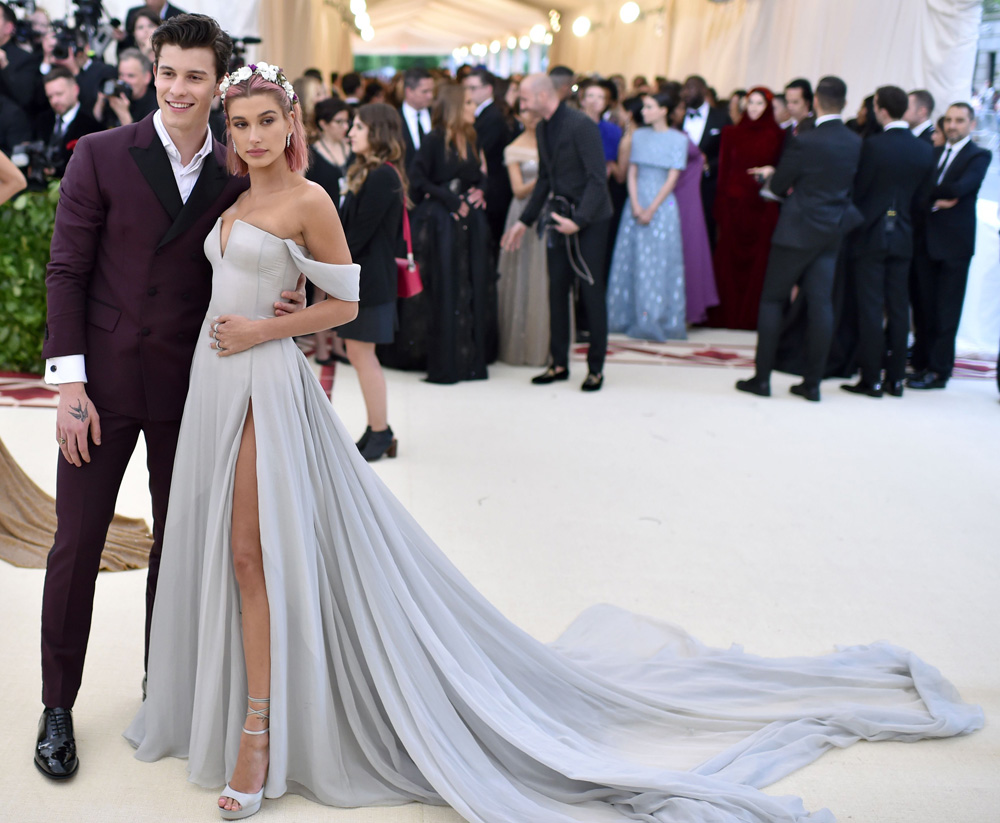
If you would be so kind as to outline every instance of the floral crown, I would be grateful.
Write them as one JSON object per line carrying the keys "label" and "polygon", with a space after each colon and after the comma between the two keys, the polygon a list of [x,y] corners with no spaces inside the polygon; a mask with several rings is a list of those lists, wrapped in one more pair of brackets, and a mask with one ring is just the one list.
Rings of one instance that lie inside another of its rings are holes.
{"label": "floral crown", "polygon": [[224,101],[229,88],[233,85],[249,80],[255,73],[270,82],[282,87],[293,105],[298,102],[298,98],[291,83],[287,80],[280,67],[261,62],[244,66],[226,76],[220,84],[219,89],[222,101]]}

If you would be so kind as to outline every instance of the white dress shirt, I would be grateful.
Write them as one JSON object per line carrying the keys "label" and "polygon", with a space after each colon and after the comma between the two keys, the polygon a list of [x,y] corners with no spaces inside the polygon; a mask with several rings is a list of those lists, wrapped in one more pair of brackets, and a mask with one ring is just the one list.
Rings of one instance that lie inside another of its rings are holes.
{"label": "white dress shirt", "polygon": [[[401,108],[404,120],[411,135],[413,143],[415,149],[419,149],[421,144],[420,131],[421,129],[425,135],[431,131],[431,124],[429,111],[425,109],[418,111],[404,101]],[[420,125],[420,129],[417,128],[418,121]]]}
{"label": "white dress shirt", "polygon": [[937,182],[940,184],[957,155],[971,140],[971,135],[970,135],[954,144],[946,144],[940,161],[938,167],[938,175]]}
{"label": "white dress shirt", "polygon": [[837,120],[842,122],[844,120],[840,114],[829,114],[816,118],[815,125],[817,127],[828,121]]}
{"label": "white dress shirt", "polygon": [[[206,127],[206,139],[202,146],[187,166],[182,165],[181,155],[162,122],[162,114],[158,109],[153,118],[154,128],[166,151],[182,201],[186,203],[197,181],[206,158],[212,153],[213,141],[211,130]],[[45,382],[54,385],[72,382],[87,382],[85,356],[81,354],[47,358],[45,370]]]}
{"label": "white dress shirt", "polygon": [[884,131],[888,131],[894,129],[909,129],[909,124],[902,120],[896,120],[898,121],[893,121],[885,125],[883,129]]}
{"label": "white dress shirt", "polygon": [[490,97],[476,107],[475,112],[475,116],[478,118],[483,111],[494,102]]}
{"label": "white dress shirt", "polygon": [[911,130],[914,136],[919,137],[926,131],[934,125],[934,120],[928,119]]}
{"label": "white dress shirt", "polygon": [[704,102],[699,108],[690,110],[688,112],[684,122],[684,130],[695,145],[699,146],[705,131],[709,107],[708,103]]}
{"label": "white dress shirt", "polygon": [[64,136],[67,130],[77,115],[80,109],[80,104],[78,103],[63,115],[56,115],[56,120],[53,129],[53,136],[55,133],[55,129],[61,124],[60,134]]}

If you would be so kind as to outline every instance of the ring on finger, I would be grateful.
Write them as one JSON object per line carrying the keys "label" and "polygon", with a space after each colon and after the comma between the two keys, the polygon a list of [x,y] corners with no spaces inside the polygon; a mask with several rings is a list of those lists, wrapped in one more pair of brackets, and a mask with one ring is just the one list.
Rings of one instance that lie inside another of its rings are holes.
{"label": "ring on finger", "polygon": [[58,441],[60,445],[65,445],[67,442],[68,441],[64,438],[60,438]]}

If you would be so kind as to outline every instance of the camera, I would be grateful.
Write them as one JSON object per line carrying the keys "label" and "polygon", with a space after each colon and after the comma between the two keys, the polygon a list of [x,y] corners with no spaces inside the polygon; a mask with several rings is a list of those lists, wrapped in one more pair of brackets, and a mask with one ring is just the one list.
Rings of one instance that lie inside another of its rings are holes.
{"label": "camera", "polygon": [[248,46],[261,44],[262,40],[258,37],[247,36],[233,39],[233,49],[228,68],[230,73],[240,68],[246,64],[246,54]]}
{"label": "camera", "polygon": [[57,146],[51,146],[44,141],[39,140],[20,144],[13,147],[10,158],[14,165],[21,169],[28,183],[28,189],[32,191],[40,191],[46,188],[48,178],[46,172],[46,168],[53,168],[56,164],[56,156],[59,150]]}
{"label": "camera", "polygon": [[133,97],[133,93],[130,85],[113,79],[108,79],[102,84],[101,91],[106,97],[116,97],[123,94],[131,103]]}

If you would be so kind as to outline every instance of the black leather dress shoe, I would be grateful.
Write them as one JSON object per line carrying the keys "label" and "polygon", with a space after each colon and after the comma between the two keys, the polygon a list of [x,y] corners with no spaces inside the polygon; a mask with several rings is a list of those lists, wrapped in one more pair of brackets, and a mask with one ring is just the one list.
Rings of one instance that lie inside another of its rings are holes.
{"label": "black leather dress shoe", "polygon": [[821,400],[819,386],[810,386],[804,383],[800,383],[790,387],[789,391],[794,394],[812,402],[818,402]]}
{"label": "black leather dress shoe", "polygon": [[765,381],[760,379],[755,376],[749,379],[737,381],[735,385],[736,389],[740,391],[755,394],[762,397],[771,397],[771,391],[769,381]]}
{"label": "black leather dress shoe", "polygon": [[874,398],[881,398],[883,395],[883,383],[869,384],[860,379],[856,384],[841,384],[840,388],[845,391],[850,393],[867,395]]}
{"label": "black leather dress shoe", "polygon": [[46,776],[56,780],[69,778],[75,774],[79,766],[74,735],[71,710],[62,708],[46,708],[41,715],[34,757],[35,766]]}
{"label": "black leather dress shoe", "polygon": [[948,379],[933,372],[927,372],[922,375],[915,375],[910,377],[905,383],[908,388],[920,390],[937,389],[943,389],[947,386]]}
{"label": "black leather dress shoe", "polygon": [[886,393],[893,397],[901,398],[903,396],[904,384],[902,380],[890,382],[884,383],[884,389]]}
{"label": "black leather dress shoe", "polygon": [[545,372],[531,379],[531,383],[537,385],[544,385],[559,381],[569,380],[569,369],[558,370],[554,367],[550,366]]}
{"label": "black leather dress shoe", "polygon": [[590,372],[581,386],[581,390],[585,392],[593,392],[598,391],[602,388],[603,382],[603,374],[595,374]]}

